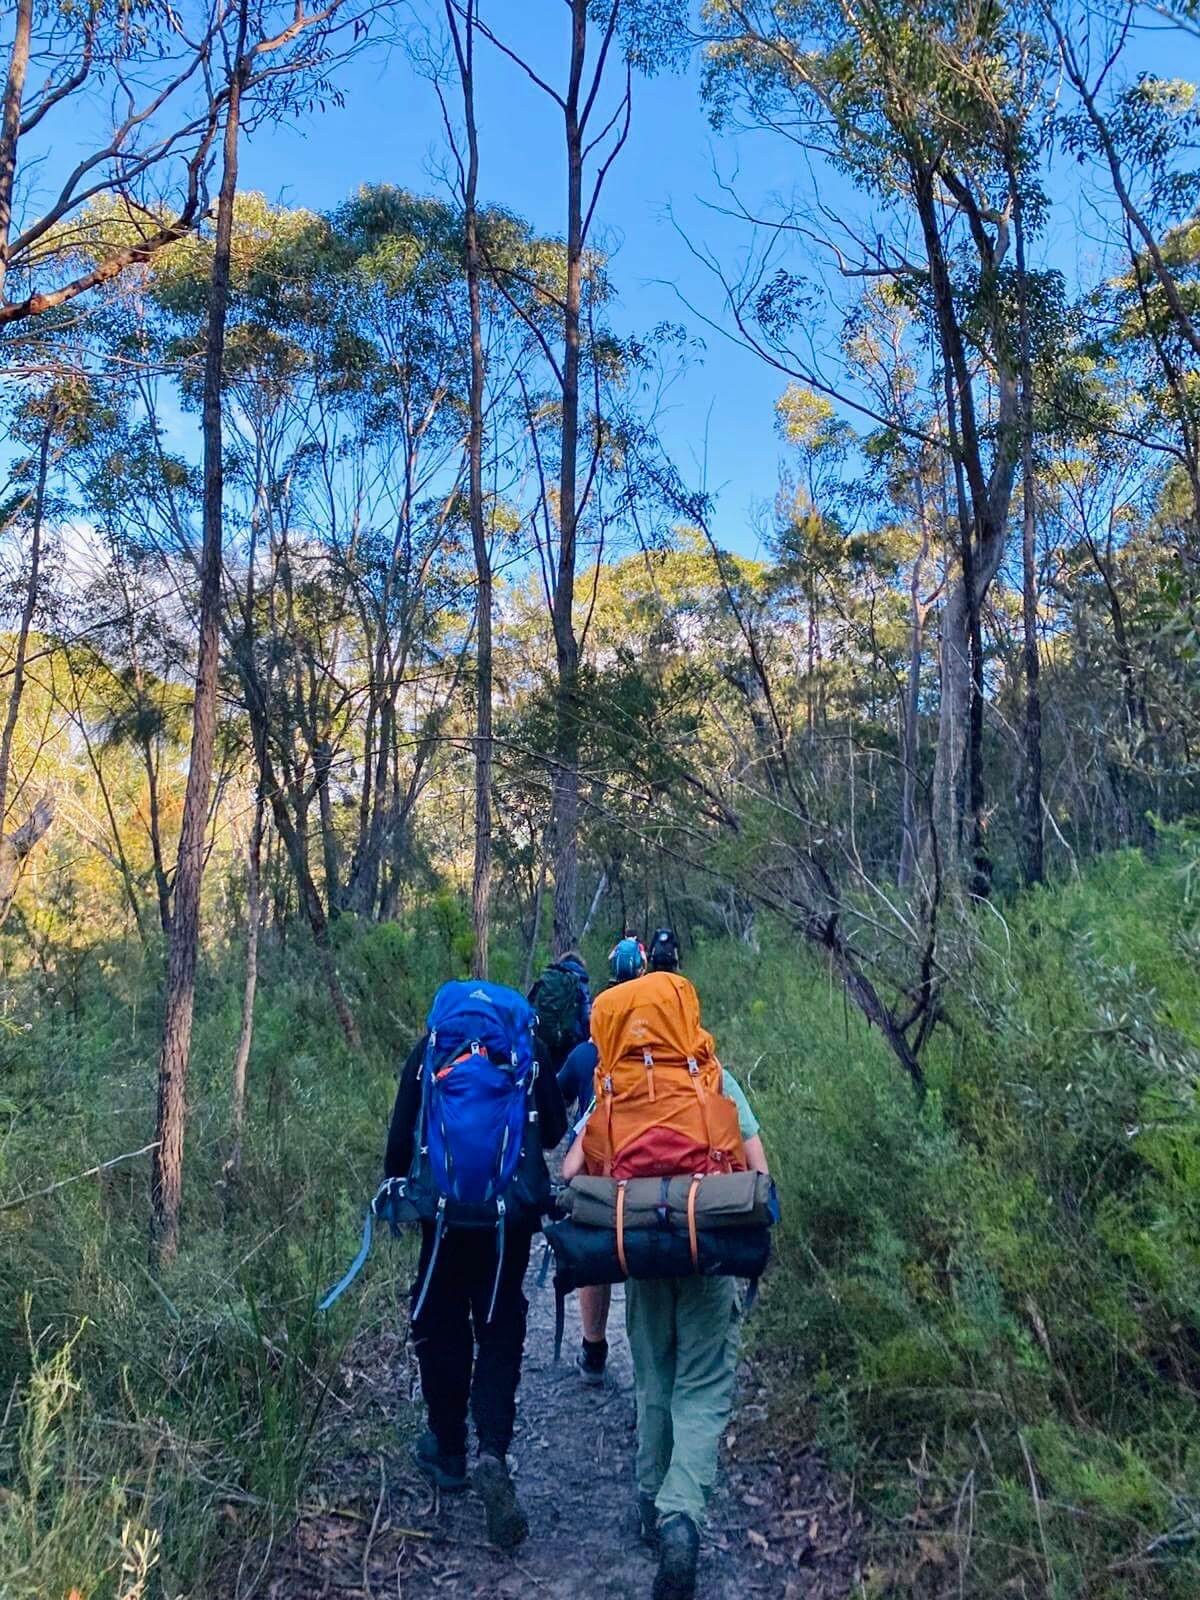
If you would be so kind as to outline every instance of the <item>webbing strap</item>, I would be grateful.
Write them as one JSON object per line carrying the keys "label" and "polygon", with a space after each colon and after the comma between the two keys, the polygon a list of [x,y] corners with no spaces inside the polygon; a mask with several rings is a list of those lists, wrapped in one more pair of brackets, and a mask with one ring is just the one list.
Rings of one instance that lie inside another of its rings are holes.
{"label": "webbing strap", "polygon": [[565,1328],[565,1311],[566,1293],[556,1273],[555,1286],[556,1305],[555,1313],[554,1360],[556,1364],[560,1361]]}
{"label": "webbing strap", "polygon": [[442,1198],[439,1202],[432,1249],[419,1296],[412,1310],[411,1323],[416,1324],[422,1310],[430,1287],[444,1231],[446,1199]]}
{"label": "webbing strap", "polygon": [[643,1048],[643,1062],[645,1069],[648,1095],[649,1101],[654,1102],[655,1097],[654,1062],[652,1052],[647,1046]]}
{"label": "webbing strap", "polygon": [[624,1215],[627,1180],[621,1180],[618,1185],[616,1201],[616,1245],[619,1264],[623,1276],[628,1277],[628,1271],[625,1252],[624,1231]]}
{"label": "webbing strap", "polygon": [[369,1206],[364,1221],[360,1248],[350,1267],[343,1277],[332,1287],[320,1302],[317,1309],[321,1312],[328,1311],[349,1287],[360,1273],[368,1258],[373,1240],[373,1231],[374,1217],[373,1211]]}
{"label": "webbing strap", "polygon": [[690,1250],[694,1270],[699,1271],[699,1254],[696,1209],[697,1197],[701,1179],[700,1175],[693,1175],[687,1198],[687,1221]]}
{"label": "webbing strap", "polygon": [[604,1080],[604,1086],[606,1117],[606,1151],[604,1165],[604,1176],[611,1176],[614,1156],[613,1131],[613,1088],[611,1075],[607,1075]]}
{"label": "webbing strap", "polygon": [[505,1244],[505,1205],[501,1199],[498,1204],[497,1239],[497,1261],[496,1270],[486,1323],[490,1325],[494,1315],[504,1262]]}

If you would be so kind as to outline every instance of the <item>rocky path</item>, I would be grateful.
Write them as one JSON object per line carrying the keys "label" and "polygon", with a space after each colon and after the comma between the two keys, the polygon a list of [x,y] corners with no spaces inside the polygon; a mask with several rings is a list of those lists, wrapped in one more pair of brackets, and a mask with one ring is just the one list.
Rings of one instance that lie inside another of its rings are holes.
{"label": "rocky path", "polygon": [[[428,1600],[432,1597],[552,1600],[633,1600],[649,1596],[654,1564],[632,1535],[633,1392],[620,1289],[614,1297],[609,1378],[603,1390],[583,1387],[570,1360],[580,1339],[574,1297],[570,1303],[562,1365],[552,1362],[553,1289],[535,1284],[541,1251],[537,1248],[529,1279],[530,1327],[512,1460],[518,1487],[530,1515],[532,1535],[516,1555],[504,1555],[484,1543],[482,1509],[471,1494],[436,1496],[410,1466],[409,1439],[399,1433],[397,1397],[414,1391],[413,1363],[400,1334],[364,1334],[348,1352],[341,1395],[328,1410],[326,1463],[296,1524],[273,1553],[259,1592],[277,1600],[323,1600],[350,1596],[371,1600]],[[858,1515],[835,1487],[818,1459],[772,1436],[751,1370],[742,1371],[739,1407],[726,1439],[726,1460],[701,1555],[700,1600],[769,1596],[792,1600],[834,1600],[855,1591],[861,1540]]]}

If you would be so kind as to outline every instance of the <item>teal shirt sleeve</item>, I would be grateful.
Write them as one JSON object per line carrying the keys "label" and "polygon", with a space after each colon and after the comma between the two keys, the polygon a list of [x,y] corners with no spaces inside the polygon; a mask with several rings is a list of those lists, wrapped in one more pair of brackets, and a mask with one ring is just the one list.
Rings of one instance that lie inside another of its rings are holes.
{"label": "teal shirt sleeve", "polygon": [[743,1090],[727,1068],[723,1068],[723,1093],[732,1100],[737,1108],[740,1134],[743,1140],[752,1138],[760,1134],[760,1123],[752,1110]]}

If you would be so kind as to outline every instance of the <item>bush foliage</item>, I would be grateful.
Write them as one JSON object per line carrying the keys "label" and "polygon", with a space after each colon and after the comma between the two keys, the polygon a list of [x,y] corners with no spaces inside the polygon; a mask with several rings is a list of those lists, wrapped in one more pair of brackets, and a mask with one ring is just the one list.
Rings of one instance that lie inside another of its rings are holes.
{"label": "bush foliage", "polygon": [[[1200,1137],[1200,854],[1179,834],[1152,859],[1134,851],[1102,860],[1083,878],[1024,897],[978,927],[929,1057],[930,1090],[924,1104],[824,971],[778,932],[760,928],[758,945],[716,938],[687,954],[721,1051],[759,1109],[785,1207],[774,1265],[749,1333],[771,1376],[779,1432],[802,1443],[814,1437],[872,1507],[867,1594],[1083,1597],[1192,1596],[1200,1571]],[[242,983],[237,948],[212,953],[204,971],[196,1034],[183,1253],[158,1282],[146,1270],[144,1159],[0,1212],[0,1592],[9,1600],[224,1595],[238,1552],[288,1514],[306,1479],[328,1379],[356,1326],[402,1315],[403,1255],[384,1251],[332,1318],[314,1317],[316,1294],[340,1269],[376,1177],[397,1062],[440,978],[463,970],[469,951],[463,907],[441,894],[400,925],[338,924],[338,960],[356,1001],[365,1051],[348,1056],[304,944],[264,952],[243,1171],[229,1175],[227,1093]],[[54,1004],[53,975],[31,976],[2,1038],[0,1203],[75,1174],[150,1137],[157,973],[96,950],[70,976],[71,1004]],[[500,952],[498,976],[519,981],[516,947]]]}

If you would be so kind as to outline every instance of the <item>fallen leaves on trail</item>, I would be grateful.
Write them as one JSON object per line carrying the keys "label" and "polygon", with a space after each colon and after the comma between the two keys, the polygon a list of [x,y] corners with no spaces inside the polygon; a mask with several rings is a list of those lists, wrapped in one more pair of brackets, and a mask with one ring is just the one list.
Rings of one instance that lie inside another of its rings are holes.
{"label": "fallen leaves on trail", "polygon": [[[613,1340],[608,1387],[585,1391],[569,1362],[555,1366],[550,1356],[553,1299],[530,1286],[530,1329],[512,1462],[534,1532],[514,1558],[485,1544],[482,1511],[472,1494],[437,1496],[410,1465],[404,1398],[414,1378],[411,1356],[398,1332],[371,1332],[350,1350],[352,1410],[325,1418],[319,1454],[326,1463],[291,1532],[276,1551],[259,1555],[268,1565],[266,1600],[443,1600],[645,1600],[653,1583],[654,1561],[633,1537],[633,1402],[628,1350],[623,1339]],[[726,1432],[722,1472],[702,1550],[700,1600],[848,1600],[860,1575],[861,1517],[816,1455],[788,1441],[770,1412],[764,1386],[743,1366],[738,1417]],[[618,1295],[612,1326],[622,1324]]]}

